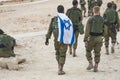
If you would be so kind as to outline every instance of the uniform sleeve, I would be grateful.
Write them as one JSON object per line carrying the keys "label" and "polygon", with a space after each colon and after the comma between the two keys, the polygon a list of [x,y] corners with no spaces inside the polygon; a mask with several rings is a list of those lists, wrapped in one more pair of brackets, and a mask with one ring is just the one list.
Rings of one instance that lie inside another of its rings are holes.
{"label": "uniform sleeve", "polygon": [[70,9],[68,9],[66,13],[66,14],[69,18],[70,13]]}
{"label": "uniform sleeve", "polygon": [[87,41],[88,41],[88,37],[90,36],[89,32],[90,34],[90,18],[87,22],[86,28],[85,31],[84,42]]}
{"label": "uniform sleeve", "polygon": [[108,33],[108,28],[105,24],[104,27],[104,29],[103,36],[106,37]]}
{"label": "uniform sleeve", "polygon": [[116,28],[119,29],[120,27],[120,20],[117,12],[116,11],[117,15],[116,13],[117,19],[117,24]]}
{"label": "uniform sleeve", "polygon": [[50,23],[49,28],[46,35],[46,38],[50,39],[53,31],[52,26],[53,18],[52,18]]}

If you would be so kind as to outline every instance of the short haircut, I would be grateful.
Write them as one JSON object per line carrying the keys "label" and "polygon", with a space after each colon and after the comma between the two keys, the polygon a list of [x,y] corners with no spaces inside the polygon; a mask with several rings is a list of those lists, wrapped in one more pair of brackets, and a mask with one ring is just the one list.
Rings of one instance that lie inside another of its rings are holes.
{"label": "short haircut", "polygon": [[59,5],[57,8],[57,10],[59,13],[63,13],[64,12],[64,8],[63,5]]}
{"label": "short haircut", "polygon": [[77,5],[78,3],[78,1],[77,0],[73,0],[72,2],[73,6]]}
{"label": "short haircut", "polygon": [[4,32],[1,28],[0,30],[0,34],[4,34]]}
{"label": "short haircut", "polygon": [[94,14],[95,13],[99,13],[100,11],[100,7],[99,6],[95,6],[93,9]]}
{"label": "short haircut", "polygon": [[112,3],[110,1],[107,5],[108,8],[112,8]]}

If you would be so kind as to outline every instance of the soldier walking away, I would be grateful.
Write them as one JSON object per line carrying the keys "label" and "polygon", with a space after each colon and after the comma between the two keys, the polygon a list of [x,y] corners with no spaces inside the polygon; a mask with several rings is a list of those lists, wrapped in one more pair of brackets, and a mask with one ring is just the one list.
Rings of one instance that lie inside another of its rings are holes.
{"label": "soldier walking away", "polygon": [[93,8],[96,4],[96,1],[94,0],[88,0],[88,16],[92,16],[93,14]]}
{"label": "soldier walking away", "polygon": [[[93,16],[88,19],[85,32],[84,41],[86,49],[86,57],[89,63],[88,68],[87,66],[87,70],[95,69],[94,70],[94,72],[97,72],[98,70],[98,65],[100,61],[100,53],[103,41],[103,35],[105,36],[107,33],[107,29],[104,25],[104,20],[100,15],[100,10],[99,6],[95,6],[93,9],[94,15],[95,16]],[[94,59],[95,64],[93,67],[92,55],[91,51],[94,50],[94,56],[95,54]]]}
{"label": "soldier walking away", "polygon": [[119,18],[118,14],[114,8],[113,10],[112,4],[110,1],[107,5],[107,8],[105,12],[104,13],[103,18],[104,16],[104,21],[106,25],[108,28],[108,34],[105,38],[105,44],[106,50],[106,54],[109,55],[109,38],[111,38],[111,42],[112,44],[111,49],[111,53],[114,53],[115,52],[114,48],[116,41],[117,31],[119,31],[120,26],[119,22]]}
{"label": "soldier walking away", "polygon": [[79,1],[81,8],[81,10],[84,11],[84,17],[86,17],[86,14],[85,16],[86,12],[86,9],[85,4],[86,6],[86,1],[84,0],[80,0],[80,3]]}
{"label": "soldier walking away", "polygon": [[82,17],[83,19],[82,15],[82,11],[78,8],[77,9],[78,5],[78,1],[76,0],[74,0],[72,1],[73,7],[67,10],[66,14],[71,20],[73,24],[75,36],[76,37],[76,41],[74,45],[69,45],[70,50],[70,54],[72,54],[72,47],[73,49],[73,57],[76,57],[76,51],[78,42],[79,30],[79,25],[82,24]]}
{"label": "soldier walking away", "polygon": [[[56,53],[56,59],[58,63],[58,75],[64,75],[65,73],[63,69],[65,63],[66,57],[66,53],[68,45],[66,41],[66,43],[63,41],[65,41],[62,36],[66,34],[65,31],[62,30],[70,30],[72,29],[72,33],[70,31],[70,33],[67,31],[68,33],[66,37],[67,37],[67,41],[71,42],[75,42],[73,41],[75,40],[69,41],[70,39],[69,38],[71,34],[74,34],[73,31],[73,27],[72,25],[71,27],[72,23],[68,17],[64,14],[64,7],[61,5],[60,5],[57,7],[58,15],[52,18],[51,21],[48,31],[46,35],[46,38],[45,45],[48,45],[49,44],[49,40],[53,32],[54,38],[54,45]],[[68,20],[64,20],[66,19],[68,19]],[[75,37],[70,37],[73,38]],[[64,18],[65,16],[65,19]]]}

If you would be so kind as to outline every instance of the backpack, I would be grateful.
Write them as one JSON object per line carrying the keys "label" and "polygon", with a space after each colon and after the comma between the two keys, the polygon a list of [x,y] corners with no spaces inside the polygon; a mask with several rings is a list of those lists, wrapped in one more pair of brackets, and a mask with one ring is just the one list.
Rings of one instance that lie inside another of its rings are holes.
{"label": "backpack", "polygon": [[108,9],[105,11],[104,18],[105,22],[111,24],[116,24],[117,20],[116,11],[113,9]]}
{"label": "backpack", "polygon": [[90,20],[90,27],[91,25],[90,32],[93,33],[99,33],[99,34],[103,33],[104,23],[104,19],[102,17],[98,16],[93,16]]}
{"label": "backpack", "polygon": [[80,20],[82,16],[82,13],[80,9],[78,8],[73,8],[75,7],[72,8],[67,11],[67,15],[71,20],[74,25],[75,25],[79,24],[81,20]]}

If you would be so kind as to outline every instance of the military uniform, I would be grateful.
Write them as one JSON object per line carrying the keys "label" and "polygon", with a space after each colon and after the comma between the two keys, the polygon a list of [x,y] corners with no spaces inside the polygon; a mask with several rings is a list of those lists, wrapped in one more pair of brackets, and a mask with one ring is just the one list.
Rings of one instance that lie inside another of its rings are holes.
{"label": "military uniform", "polygon": [[67,48],[67,44],[64,44],[57,41],[58,37],[58,18],[56,15],[55,17],[51,19],[51,21],[48,31],[46,35],[46,39],[47,37],[49,40],[53,32],[54,38],[54,45],[56,52],[56,59],[59,65],[60,64],[65,64],[66,54]]}
{"label": "military uniform", "polygon": [[[73,7],[69,9],[68,9],[66,14],[71,20],[73,24],[75,36],[76,37],[76,41],[74,45],[73,46],[73,54],[74,58],[76,55],[75,52],[76,54],[75,50],[76,51],[78,40],[79,32],[80,34],[79,28],[79,24],[83,23],[82,22],[82,12],[79,8]],[[70,49],[72,47],[70,44]],[[70,52],[71,54],[71,49]]]}
{"label": "military uniform", "polygon": [[15,39],[5,34],[0,34],[0,57],[15,57],[15,55],[13,49],[16,44]]}
{"label": "military uniform", "polygon": [[[104,16],[105,24],[107,25],[108,29],[108,34],[105,38],[106,54],[109,54],[108,50],[109,51],[108,49],[109,43],[109,37],[111,37],[111,42],[113,46],[115,45],[116,41],[117,31],[115,30],[119,30],[120,25],[119,22],[119,17],[117,12],[112,8],[107,8],[105,12],[104,13],[103,18]],[[113,50],[110,52],[114,53],[113,47],[111,50]]]}
{"label": "military uniform", "polygon": [[[92,64],[92,56],[91,51],[94,50],[95,55],[94,59],[96,65],[97,64],[100,62],[100,53],[103,41],[103,40],[102,36],[107,34],[107,29],[104,25],[104,20],[101,16],[97,15],[96,16],[90,17],[87,22],[85,34],[84,39],[85,44],[86,42],[86,57],[89,63]],[[90,70],[93,66],[90,68],[89,67],[86,69]]]}
{"label": "military uniform", "polygon": [[88,0],[88,16],[94,15],[93,14],[93,7],[97,5],[96,4],[95,0]]}
{"label": "military uniform", "polygon": [[86,8],[85,7],[86,1],[84,0],[80,0],[80,2],[81,10],[84,11],[84,18],[86,13]]}

